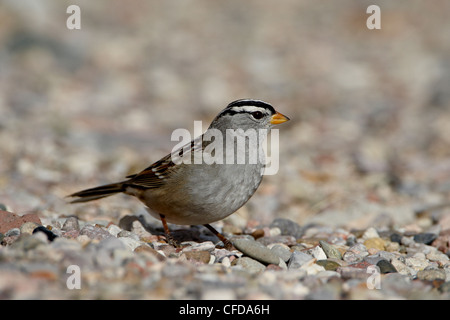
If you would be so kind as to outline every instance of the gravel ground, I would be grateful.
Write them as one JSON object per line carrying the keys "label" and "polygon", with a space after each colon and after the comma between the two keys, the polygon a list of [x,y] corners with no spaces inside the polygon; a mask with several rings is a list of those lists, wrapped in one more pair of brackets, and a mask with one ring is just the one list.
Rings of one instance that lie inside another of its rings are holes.
{"label": "gravel ground", "polygon": [[[222,2],[200,1],[76,1],[81,9],[81,30],[68,30],[66,25],[68,1],[9,1],[0,2],[0,299],[442,299],[450,299],[450,42],[449,1],[439,0],[431,7],[420,1],[307,1],[289,0],[275,4],[270,1]],[[150,217],[139,202],[124,195],[84,204],[69,205],[64,197],[78,190],[123,179],[126,175],[136,173],[168,153],[176,143],[169,138],[176,128],[193,129],[193,120],[202,121],[205,128],[221,108],[238,98],[256,98],[269,102],[292,120],[280,127],[280,168],[276,175],[265,176],[262,186],[245,207],[214,226],[234,241],[234,250],[222,249],[218,240],[203,227],[169,225],[182,246],[176,249],[166,243],[160,222]],[[381,30],[368,30],[366,8],[373,3],[381,7]]]}

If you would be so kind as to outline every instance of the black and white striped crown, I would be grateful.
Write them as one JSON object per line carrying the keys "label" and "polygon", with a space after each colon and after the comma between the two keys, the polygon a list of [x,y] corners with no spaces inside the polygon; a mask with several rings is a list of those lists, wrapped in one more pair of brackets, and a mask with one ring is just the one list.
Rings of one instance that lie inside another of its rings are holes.
{"label": "black and white striped crown", "polygon": [[265,102],[260,100],[246,99],[241,99],[232,102],[221,112],[221,116],[227,114],[232,115],[238,113],[250,113],[258,111],[263,112],[267,114],[272,115],[276,113],[275,109],[269,104]]}

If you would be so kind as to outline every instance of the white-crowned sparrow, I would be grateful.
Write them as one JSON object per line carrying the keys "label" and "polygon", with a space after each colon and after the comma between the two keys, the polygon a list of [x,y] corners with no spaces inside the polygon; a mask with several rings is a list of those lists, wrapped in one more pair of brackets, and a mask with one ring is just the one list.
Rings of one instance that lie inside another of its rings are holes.
{"label": "white-crowned sparrow", "polygon": [[[184,225],[202,224],[215,234],[226,246],[230,246],[230,242],[208,224],[229,216],[246,203],[254,193],[260,184],[264,170],[265,160],[262,148],[262,139],[257,139],[256,145],[247,135],[244,150],[239,149],[237,136],[253,131],[266,131],[276,124],[287,122],[289,118],[276,111],[270,104],[259,100],[241,99],[231,103],[217,115],[205,133],[179,149],[164,157],[139,173],[129,176],[127,180],[80,191],[70,195],[70,197],[78,197],[72,203],[89,201],[109,196],[121,192],[136,197],[147,206],[151,215],[161,220],[169,243],[174,243],[166,222]],[[217,156],[212,163],[204,161],[200,163],[193,160],[197,151],[203,151],[204,155]],[[256,150],[258,157],[257,161],[248,161]],[[245,153],[245,161],[239,161],[238,157]],[[231,153],[233,162],[225,157]],[[179,161],[183,159],[192,161]]]}

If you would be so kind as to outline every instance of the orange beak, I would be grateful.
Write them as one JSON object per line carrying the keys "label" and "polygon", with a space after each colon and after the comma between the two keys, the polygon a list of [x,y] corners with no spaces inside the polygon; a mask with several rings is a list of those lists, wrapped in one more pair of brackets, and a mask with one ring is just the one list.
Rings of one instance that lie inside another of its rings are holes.
{"label": "orange beak", "polygon": [[270,123],[276,125],[276,124],[280,124],[285,122],[291,119],[288,118],[288,117],[278,112],[276,112],[271,118]]}

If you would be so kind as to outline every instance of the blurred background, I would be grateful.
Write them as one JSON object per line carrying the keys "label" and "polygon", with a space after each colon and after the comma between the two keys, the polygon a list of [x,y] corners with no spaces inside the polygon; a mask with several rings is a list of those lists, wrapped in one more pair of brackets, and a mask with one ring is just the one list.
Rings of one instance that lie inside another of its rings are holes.
{"label": "blurred background", "polygon": [[[65,196],[81,189],[120,180],[127,175],[141,170],[168,153],[176,143],[169,138],[175,128],[193,129],[194,120],[202,120],[205,127],[230,101],[242,98],[266,100],[292,119],[280,127],[280,168],[277,175],[266,176],[258,192],[232,219],[268,223],[277,217],[289,218],[302,224],[314,223],[351,228],[364,228],[370,225],[394,226],[411,223],[426,208],[442,205],[446,211],[450,188],[450,2],[437,0],[431,5],[422,1],[334,1],[330,0],[240,1],[175,0],[161,1],[103,1],[3,0],[0,6],[0,203],[9,210],[18,213],[38,212],[41,216],[54,217],[76,214],[85,219],[103,217],[115,222],[123,215],[143,212],[142,203],[125,196],[117,196],[84,205],[67,205]],[[381,30],[368,30],[366,8],[373,3],[381,7]],[[66,8],[73,3],[81,8],[81,30],[68,30]]]}

